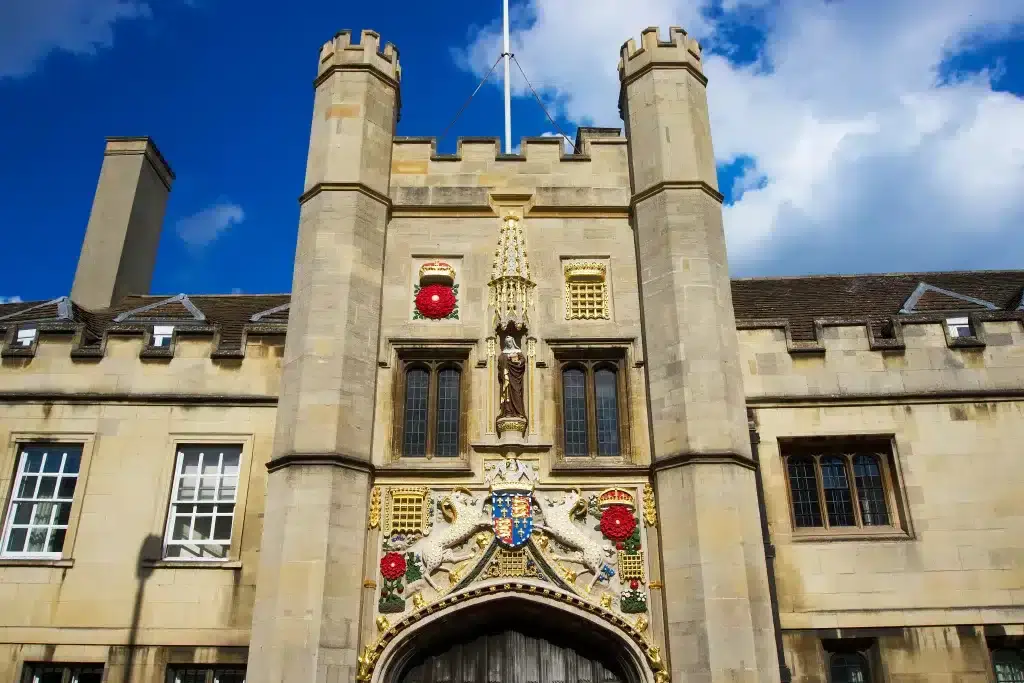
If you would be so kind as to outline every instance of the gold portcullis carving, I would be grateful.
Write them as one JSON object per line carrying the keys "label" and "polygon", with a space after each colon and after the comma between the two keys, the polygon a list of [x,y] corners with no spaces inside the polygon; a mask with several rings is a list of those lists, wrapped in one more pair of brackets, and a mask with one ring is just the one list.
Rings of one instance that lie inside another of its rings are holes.
{"label": "gold portcullis carving", "polygon": [[657,525],[657,512],[654,491],[649,482],[644,484],[643,495],[643,506],[644,522],[647,527],[653,527]]}
{"label": "gold portcullis carving", "polygon": [[372,489],[369,509],[368,528],[372,529],[377,528],[380,522],[381,502],[381,494],[380,487],[374,486]]}

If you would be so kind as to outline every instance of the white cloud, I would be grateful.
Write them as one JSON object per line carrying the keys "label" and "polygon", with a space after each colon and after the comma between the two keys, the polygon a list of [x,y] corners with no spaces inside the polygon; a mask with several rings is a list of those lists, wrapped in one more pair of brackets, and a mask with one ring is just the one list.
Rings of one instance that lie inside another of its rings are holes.
{"label": "white cloud", "polygon": [[24,76],[32,72],[47,55],[56,50],[77,54],[92,54],[112,44],[114,25],[119,22],[150,16],[149,5],[137,0],[2,0],[0,4],[0,78]]}
{"label": "white cloud", "polygon": [[200,248],[205,247],[215,240],[224,232],[233,226],[242,223],[245,217],[242,207],[230,202],[221,202],[206,208],[190,216],[180,219],[176,224],[176,233],[189,247]]}
{"label": "white cloud", "polygon": [[562,139],[563,145],[564,154],[572,154],[575,150],[575,141],[567,135],[561,133],[551,132],[549,131],[541,133],[541,137],[557,137]]}
{"label": "white cloud", "polygon": [[9,297],[0,296],[0,304],[20,303],[24,300],[19,296],[7,296]]}
{"label": "white cloud", "polygon": [[[1019,267],[1024,238],[1024,98],[993,90],[994,73],[984,72],[950,79],[941,70],[950,56],[1009,36],[1024,23],[1024,3],[1001,0],[808,0],[778,3],[765,0],[728,0],[717,4],[734,14],[712,21],[703,12],[708,7],[685,0],[591,0],[585,13],[563,0],[525,0],[513,38],[513,49],[534,85],[569,119],[579,124],[618,125],[616,64],[620,45],[646,27],[680,25],[703,41],[716,155],[721,164],[747,157],[753,161],[732,188],[742,194],[725,212],[732,268],[736,274],[958,268]],[[757,17],[766,39],[755,63],[741,66],[724,56],[736,52],[724,29],[739,18]],[[478,32],[462,56],[478,72],[486,71],[497,44],[496,25]]]}

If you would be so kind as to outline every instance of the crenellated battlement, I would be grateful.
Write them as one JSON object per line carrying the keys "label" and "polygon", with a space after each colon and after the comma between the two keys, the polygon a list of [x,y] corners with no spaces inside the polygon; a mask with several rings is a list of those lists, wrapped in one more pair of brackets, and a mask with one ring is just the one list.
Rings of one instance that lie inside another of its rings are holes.
{"label": "crenellated battlement", "polygon": [[620,49],[620,58],[618,66],[620,80],[626,82],[655,65],[685,65],[703,77],[701,48],[697,40],[691,37],[681,27],[669,27],[669,41],[664,42],[659,39],[657,27],[649,27],[641,32],[640,48],[633,38],[627,40]]}
{"label": "crenellated battlement", "polygon": [[561,139],[552,137],[528,137],[521,140],[518,154],[502,154],[499,139],[488,137],[460,137],[454,154],[438,154],[436,139],[431,137],[396,137],[393,146],[390,184],[392,201],[398,206],[449,204],[485,206],[487,191],[495,189],[514,189],[525,192],[536,192],[536,200],[542,205],[602,208],[613,207],[621,213],[628,206],[629,196],[628,144],[625,138],[607,136],[588,140],[583,153],[566,153]]}
{"label": "crenellated battlement", "polygon": [[318,70],[318,78],[335,68],[357,65],[366,65],[358,68],[372,67],[394,81],[400,81],[401,73],[398,49],[390,42],[385,44],[382,51],[380,45],[380,36],[376,31],[365,29],[360,32],[358,42],[353,42],[351,30],[340,30],[332,40],[325,43],[320,50]]}

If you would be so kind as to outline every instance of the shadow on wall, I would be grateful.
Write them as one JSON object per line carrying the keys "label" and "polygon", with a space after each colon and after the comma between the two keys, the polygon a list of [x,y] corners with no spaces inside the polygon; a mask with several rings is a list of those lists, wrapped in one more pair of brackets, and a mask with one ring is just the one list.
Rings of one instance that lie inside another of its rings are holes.
{"label": "shadow on wall", "polygon": [[123,670],[122,683],[127,683],[131,682],[136,652],[136,647],[141,610],[146,584],[153,571],[152,562],[161,559],[163,548],[161,537],[150,533],[143,541],[138,552],[136,567],[136,574],[137,584]]}

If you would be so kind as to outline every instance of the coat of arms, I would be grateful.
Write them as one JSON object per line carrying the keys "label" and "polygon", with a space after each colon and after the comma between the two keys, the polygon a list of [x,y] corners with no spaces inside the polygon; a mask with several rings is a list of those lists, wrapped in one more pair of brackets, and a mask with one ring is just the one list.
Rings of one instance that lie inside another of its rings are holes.
{"label": "coat of arms", "polygon": [[494,534],[499,544],[508,549],[516,549],[526,544],[533,532],[533,472],[526,464],[510,458],[496,467],[491,478],[491,511]]}

